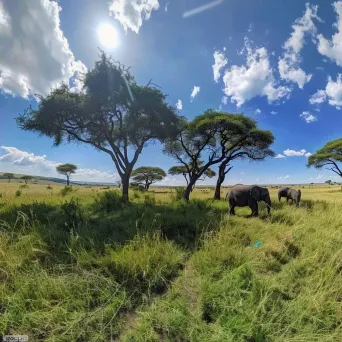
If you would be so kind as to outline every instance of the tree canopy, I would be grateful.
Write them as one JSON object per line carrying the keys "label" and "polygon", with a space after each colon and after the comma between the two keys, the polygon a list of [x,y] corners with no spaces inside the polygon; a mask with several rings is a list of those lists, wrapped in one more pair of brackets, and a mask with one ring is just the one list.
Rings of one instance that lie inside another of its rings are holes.
{"label": "tree canopy", "polygon": [[158,167],[143,166],[133,170],[131,175],[136,183],[143,184],[144,186],[145,191],[148,191],[150,185],[154,183],[163,179],[166,175],[165,171]]}
{"label": "tree canopy", "polygon": [[33,177],[29,175],[25,175],[20,178],[25,181],[25,184],[27,184],[29,180],[31,180]]}
{"label": "tree canopy", "polygon": [[[176,139],[166,141],[164,152],[173,157],[183,166],[187,169],[190,179],[184,196],[188,201],[191,190],[196,182],[210,166],[229,160],[233,160],[237,158],[244,158],[256,160],[261,160],[268,156],[273,156],[274,152],[268,147],[274,142],[274,137],[270,131],[262,130],[257,127],[256,121],[241,114],[232,114],[209,109],[204,114],[197,116],[192,122],[184,122],[181,130]],[[197,164],[199,160],[204,160],[203,164],[199,168]]]}
{"label": "tree canopy", "polygon": [[70,182],[70,178],[71,174],[74,174],[77,169],[77,166],[73,164],[70,164],[66,163],[68,164],[63,164],[56,167],[57,172],[61,174],[66,176],[67,178],[67,184],[69,187]]}
{"label": "tree canopy", "polygon": [[38,95],[39,101],[38,109],[29,108],[16,119],[22,129],[35,132],[53,138],[55,145],[59,145],[64,141],[68,143],[84,143],[92,146],[110,156],[122,180],[123,199],[128,201],[129,178],[141,152],[148,143],[154,140],[163,140],[177,135],[180,119],[175,108],[166,103],[166,95],[157,87],[151,83],[142,86],[137,84],[129,70],[119,63],[112,60],[106,54],[102,53],[94,68],[85,74],[84,87],[84,93],[75,93],[65,84],[54,90],[46,97]]}
{"label": "tree canopy", "polygon": [[14,178],[14,174],[12,173],[4,173],[3,176],[7,178],[8,178],[8,182],[10,182],[12,178],[13,179]]}
{"label": "tree canopy", "polygon": [[321,167],[327,166],[326,170],[327,169],[332,171],[341,177],[342,177],[342,172],[339,167],[337,163],[342,162],[342,139],[338,139],[327,143],[324,147],[320,149],[314,154],[309,157],[307,166],[310,167],[312,166],[318,169],[323,168]]}

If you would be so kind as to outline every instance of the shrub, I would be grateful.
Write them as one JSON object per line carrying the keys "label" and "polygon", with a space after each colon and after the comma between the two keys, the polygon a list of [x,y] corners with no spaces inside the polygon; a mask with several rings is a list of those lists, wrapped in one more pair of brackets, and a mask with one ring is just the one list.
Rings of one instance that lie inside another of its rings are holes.
{"label": "shrub", "polygon": [[28,188],[30,187],[26,184],[23,184],[19,186],[19,189],[23,189]]}
{"label": "shrub", "polygon": [[111,191],[106,191],[99,193],[95,199],[94,206],[95,211],[103,211],[108,213],[115,210],[122,209],[123,205],[122,199],[120,194],[118,191],[114,190],[109,190]]}
{"label": "shrub", "polygon": [[185,189],[185,187],[175,187],[174,190],[175,188],[175,193],[172,194],[172,198],[173,200],[177,200],[177,201],[182,199],[184,195]]}
{"label": "shrub", "polygon": [[144,192],[145,190],[144,186],[142,184],[136,183],[131,183],[130,185],[133,190],[136,191]]}
{"label": "shrub", "polygon": [[62,190],[61,188],[60,194],[61,196],[65,196],[73,191],[72,186],[65,186]]}
{"label": "shrub", "polygon": [[1,194],[0,192],[0,198],[4,197],[3,196],[2,192]]}
{"label": "shrub", "polygon": [[22,193],[22,191],[21,190],[17,190],[15,193],[16,198],[17,197],[20,197]]}
{"label": "shrub", "polygon": [[133,196],[133,198],[138,199],[141,197],[139,193],[140,192],[134,191]]}
{"label": "shrub", "polygon": [[81,206],[80,205],[78,200],[74,198],[71,198],[70,202],[66,201],[61,205],[61,208],[66,218],[66,223],[72,225],[77,225],[83,223],[84,219],[83,218],[83,211]]}
{"label": "shrub", "polygon": [[50,185],[50,184],[46,187],[48,190],[52,190],[53,189]]}

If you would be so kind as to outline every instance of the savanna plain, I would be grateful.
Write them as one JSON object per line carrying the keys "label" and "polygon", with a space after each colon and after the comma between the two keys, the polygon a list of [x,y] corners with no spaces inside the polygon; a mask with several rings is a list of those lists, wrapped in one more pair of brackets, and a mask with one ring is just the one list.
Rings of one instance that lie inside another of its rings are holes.
{"label": "savanna plain", "polygon": [[[3,181],[0,186],[0,334],[27,334],[32,341],[170,341],[307,342],[342,341],[342,194],[340,185],[301,185],[302,199],[300,207],[278,201],[276,187],[269,187],[272,200],[271,216],[267,217],[264,203],[259,204],[260,217],[249,218],[250,208],[237,208],[235,217],[228,215],[228,203],[224,200],[212,201],[214,189],[201,187],[193,191],[190,202],[179,200],[176,188],[153,187],[147,192],[131,191],[129,203],[123,204],[118,189],[113,187],[85,186],[66,187],[59,184],[23,184]],[[229,189],[222,188],[222,199]]]}

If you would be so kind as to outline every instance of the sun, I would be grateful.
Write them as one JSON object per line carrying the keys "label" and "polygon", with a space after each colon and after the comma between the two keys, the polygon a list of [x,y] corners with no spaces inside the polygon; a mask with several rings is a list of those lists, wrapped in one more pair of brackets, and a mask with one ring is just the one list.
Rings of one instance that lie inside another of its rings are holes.
{"label": "sun", "polygon": [[115,48],[118,44],[118,34],[116,29],[110,24],[107,23],[100,25],[97,31],[101,44],[108,48]]}

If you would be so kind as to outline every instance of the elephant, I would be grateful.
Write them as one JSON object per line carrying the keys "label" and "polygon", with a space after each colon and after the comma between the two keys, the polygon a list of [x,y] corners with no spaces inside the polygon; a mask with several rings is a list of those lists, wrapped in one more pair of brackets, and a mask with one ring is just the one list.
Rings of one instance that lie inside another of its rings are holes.
{"label": "elephant", "polygon": [[300,202],[301,196],[301,192],[302,191],[293,189],[286,187],[288,188],[283,188],[279,189],[278,194],[278,200],[280,201],[282,197],[285,197],[287,203],[290,198],[292,200],[292,204],[295,201],[297,207],[298,207]]}
{"label": "elephant", "polygon": [[236,206],[240,207],[249,206],[252,211],[251,216],[258,216],[258,201],[264,201],[267,205],[267,211],[270,216],[271,203],[270,196],[268,189],[257,185],[234,185],[228,195],[228,199],[230,208],[230,214],[235,216],[235,208]]}
{"label": "elephant", "polygon": [[285,188],[280,188],[278,191],[278,200],[280,201],[282,197],[283,197],[287,198],[287,194],[289,189],[291,188],[287,187]]}
{"label": "elephant", "polygon": [[301,190],[291,189],[289,189],[287,193],[287,203],[290,198],[292,200],[292,204],[295,201],[297,207],[299,207],[300,202],[301,198]]}

